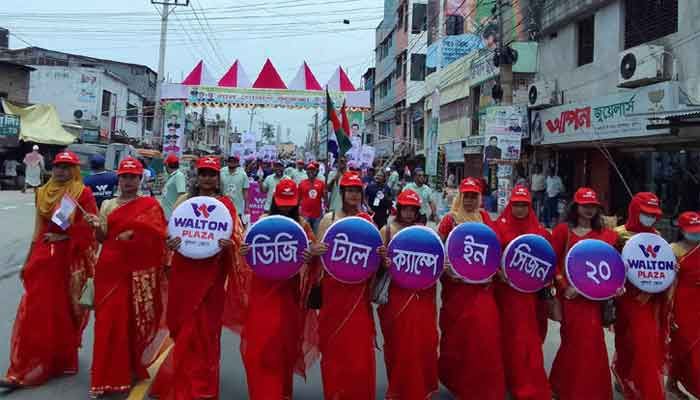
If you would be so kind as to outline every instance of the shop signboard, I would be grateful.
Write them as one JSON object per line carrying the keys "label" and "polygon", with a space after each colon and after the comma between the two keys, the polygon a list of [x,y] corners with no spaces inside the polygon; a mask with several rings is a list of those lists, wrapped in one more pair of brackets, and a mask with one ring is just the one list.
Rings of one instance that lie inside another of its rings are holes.
{"label": "shop signboard", "polygon": [[574,103],[533,112],[531,116],[531,124],[534,144],[554,144],[635,137],[662,135],[671,133],[669,129],[648,129],[649,121],[648,117],[640,114],[678,110],[679,105],[680,91],[678,82],[664,82],[658,84],[601,97],[584,103]]}
{"label": "shop signboard", "polygon": [[7,114],[0,114],[0,137],[18,137],[20,130],[20,117],[18,116]]}

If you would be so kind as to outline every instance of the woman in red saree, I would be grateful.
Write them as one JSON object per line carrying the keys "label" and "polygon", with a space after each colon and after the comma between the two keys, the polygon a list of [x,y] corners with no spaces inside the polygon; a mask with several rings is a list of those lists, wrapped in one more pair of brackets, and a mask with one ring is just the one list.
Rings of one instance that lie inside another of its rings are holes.
{"label": "woman in red saree", "polygon": [[583,239],[595,239],[603,241],[613,246],[617,243],[618,235],[613,231],[603,227],[601,220],[601,207],[596,193],[590,188],[582,188],[577,191],[568,213],[568,222],[556,226],[552,233],[552,244],[559,260],[555,279],[559,289],[559,298],[561,302],[563,318],[561,322],[561,344],[553,364],[550,379],[554,394],[561,400],[607,400],[613,397],[608,355],[604,339],[601,302],[588,300],[582,296],[568,283],[564,270],[564,260],[570,248]]}
{"label": "woman in red saree", "polygon": [[[539,298],[537,293],[528,294],[516,290],[505,282],[496,282],[496,298],[500,312],[504,366],[508,391],[514,400],[550,400],[552,396],[544,365],[544,361],[538,316]],[[512,191],[510,201],[496,222],[496,227],[503,249],[518,236],[526,234],[537,234],[550,241],[552,235],[539,223],[533,208],[529,190],[523,186],[516,186]]]}
{"label": "woman in red saree", "polygon": [[[667,337],[662,310],[668,301],[667,293],[651,294],[643,292],[628,282],[625,294],[616,299],[617,317],[614,327],[616,351],[612,367],[613,372],[620,389],[626,399],[635,400],[665,400],[663,369],[666,358],[666,341]],[[628,208],[628,217],[625,224],[614,229],[619,236],[618,247],[621,251],[628,239],[638,233],[658,233],[652,226],[662,214],[658,197],[652,193],[642,191],[633,197]]]}
{"label": "woman in red saree", "polygon": [[[375,329],[370,297],[370,280],[359,284],[344,284],[325,273],[321,280],[322,303],[319,315],[319,334],[321,357],[321,367],[325,399],[340,400],[374,399],[376,391],[376,370],[374,345]],[[354,172],[345,172],[340,181],[340,192],[342,200],[342,211],[327,213],[319,223],[318,237],[322,239],[333,222],[346,217],[360,214],[363,186],[361,178]],[[321,254],[328,250],[326,244],[319,244]]]}
{"label": "woman in red saree", "polygon": [[[240,349],[246,372],[248,388],[248,398],[252,400],[283,399],[291,399],[293,392],[293,376],[295,372],[305,378],[307,368],[313,363],[318,355],[317,345],[314,341],[317,325],[316,313],[307,307],[308,292],[311,286],[311,277],[318,274],[319,265],[317,257],[312,258],[313,249],[309,249],[304,253],[306,265],[299,274],[285,281],[272,281],[263,279],[253,275],[250,288],[249,303],[241,335]],[[283,215],[299,222],[305,231],[310,243],[315,243],[315,238],[311,227],[299,214],[299,194],[297,184],[292,179],[283,179],[276,187],[269,215]],[[244,243],[240,250],[241,256],[245,256],[250,249]]]}
{"label": "woman in red saree", "polygon": [[[37,190],[35,229],[28,257],[21,274],[25,292],[19,305],[11,339],[10,365],[5,378],[0,385],[9,388],[42,384],[53,378],[78,372],[78,349],[81,344],[82,332],[87,322],[88,312],[78,304],[84,284],[92,269],[96,247],[96,242],[91,228],[84,218],[84,212],[96,214],[96,204],[92,192],[83,185],[80,173],[78,156],[70,152],[62,152],[57,155],[53,163],[52,176],[48,183]],[[80,207],[75,207],[62,229],[51,219],[64,197],[77,203]]]}
{"label": "woman in red saree", "polygon": [[[503,400],[506,394],[504,369],[501,345],[501,331],[499,313],[495,298],[493,284],[467,284],[449,270],[441,277],[442,287],[442,307],[439,320],[442,336],[440,344],[439,369],[440,380],[457,399]],[[438,232],[444,242],[455,227],[466,222],[482,223],[496,229],[488,214],[480,208],[482,187],[477,179],[469,177],[460,182],[460,194],[454,200],[451,212],[444,216],[439,225]]]}
{"label": "woman in red saree", "polygon": [[154,197],[140,197],[138,193],[143,167],[137,159],[127,158],[119,164],[119,197],[105,201],[100,209],[100,216],[88,215],[88,221],[95,229],[98,240],[102,241],[102,249],[95,270],[95,297],[94,301],[95,319],[95,328],[92,369],[91,394],[96,396],[129,391],[134,381],[149,378],[147,367],[153,360],[160,343],[154,339],[164,339],[163,335],[157,335],[163,309],[161,294],[163,274],[162,267],[165,253],[166,221],[159,203]]}
{"label": "woman in red saree", "polygon": [[[436,292],[436,286],[418,291],[405,289],[393,284],[389,284],[388,301],[377,308],[384,338],[384,356],[388,378],[388,390],[385,398],[389,400],[421,400],[430,399],[433,393],[438,392],[438,338]],[[397,217],[380,231],[386,248],[394,235],[403,229],[418,224],[421,200],[418,194],[411,190],[404,190],[397,198]],[[384,264],[390,266],[388,259]]]}
{"label": "woman in red saree", "polygon": [[[191,193],[182,197],[180,202],[190,197],[201,196],[214,197],[226,206],[234,223],[234,229],[230,239],[223,239],[219,241],[222,251],[215,256],[199,260],[187,258],[177,252],[173,255],[172,266],[168,282],[167,325],[174,343],[174,347],[161,367],[152,386],[151,397],[170,400],[217,399],[219,394],[220,342],[227,279],[234,266],[235,260],[233,247],[240,245],[241,228],[235,207],[228,197],[221,194],[219,182],[220,160],[214,157],[202,157],[197,162],[197,184],[192,188]],[[175,251],[181,243],[180,238],[169,238],[167,246]]]}
{"label": "woman in red saree", "polygon": [[677,386],[677,382],[681,383],[687,392],[695,398],[700,398],[700,300],[700,246],[700,213],[694,212],[685,212],[679,217],[678,222],[683,239],[672,245],[679,264],[679,272],[674,294],[671,339],[671,372],[669,382],[669,390],[680,398],[689,399]]}

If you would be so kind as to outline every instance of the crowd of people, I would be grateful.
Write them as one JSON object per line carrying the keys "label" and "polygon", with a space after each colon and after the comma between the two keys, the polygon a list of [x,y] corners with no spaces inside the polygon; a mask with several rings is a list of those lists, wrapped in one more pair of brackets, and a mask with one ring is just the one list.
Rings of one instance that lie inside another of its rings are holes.
{"label": "crowd of people", "polygon": [[[150,396],[162,399],[213,399],[219,396],[221,333],[224,327],[241,336],[240,354],[246,371],[249,399],[292,399],[294,373],[303,376],[320,356],[324,399],[376,399],[375,334],[379,328],[385,339],[383,355],[388,377],[387,399],[428,399],[443,385],[458,399],[523,399],[610,400],[616,387],[626,399],[662,400],[668,390],[681,398],[700,397],[700,222],[700,213],[689,211],[678,217],[681,235],[672,246],[678,261],[677,281],[670,289],[656,295],[642,292],[628,283],[612,302],[587,300],[568,282],[563,263],[569,249],[584,239],[599,239],[619,249],[636,233],[652,232],[661,215],[660,201],[653,193],[639,193],[631,200],[627,222],[614,230],[604,226],[597,193],[589,188],[577,189],[563,222],[550,230],[540,223],[532,206],[544,196],[516,185],[505,210],[494,220],[483,208],[484,182],[470,176],[461,182],[449,213],[439,219],[423,171],[414,170],[414,182],[400,189],[394,171],[377,171],[365,177],[348,169],[343,158],[327,178],[320,178],[318,163],[300,163],[287,171],[277,162],[267,176],[260,165],[245,173],[236,157],[229,158],[224,169],[213,156],[197,160],[194,182],[189,188],[176,156],[166,159],[168,177],[162,202],[140,194],[144,166],[132,157],[122,161],[117,172],[118,190],[98,206],[92,190],[80,178],[78,156],[64,151],[54,159],[51,179],[37,190],[37,218],[30,253],[20,276],[25,289],[15,320],[10,351],[10,366],[1,385],[12,390],[46,383],[50,379],[78,373],[78,351],[91,307],[95,316],[90,393],[96,397],[129,391],[136,382],[149,377],[147,368],[160,356],[166,357],[153,380]],[[490,226],[504,247],[523,234],[537,234],[550,242],[559,260],[553,282],[539,293],[526,294],[511,287],[501,273],[484,284],[467,283],[447,264],[437,289],[407,290],[390,282],[386,293],[377,296],[378,286],[390,265],[386,248],[398,231],[438,220],[437,231],[443,242],[461,223],[472,222]],[[250,249],[243,240],[246,191],[255,179],[267,195],[264,217],[282,215],[299,222],[310,241],[300,273],[285,281],[269,281],[255,275],[244,259]],[[376,249],[383,262],[375,278],[356,284],[343,283],[324,271],[319,259],[330,249],[320,240],[334,222],[347,217],[362,217],[377,224],[383,243]],[[193,196],[209,196],[223,202],[235,225],[230,237],[218,241],[221,251],[215,256],[195,261],[177,252],[182,239],[166,235],[167,220],[176,206]],[[549,319],[561,323],[561,343],[549,375],[545,370],[543,350]],[[66,194],[77,203],[68,228],[62,229],[51,218]],[[604,328],[614,327],[615,353],[611,366],[604,339]],[[85,301],[85,288],[94,285],[94,300]],[[380,325],[375,326],[375,303]]]}

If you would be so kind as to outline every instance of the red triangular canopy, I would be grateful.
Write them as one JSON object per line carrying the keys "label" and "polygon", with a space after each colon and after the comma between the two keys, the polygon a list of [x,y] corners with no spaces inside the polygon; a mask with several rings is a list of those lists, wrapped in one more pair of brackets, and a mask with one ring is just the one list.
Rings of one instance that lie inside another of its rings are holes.
{"label": "red triangular canopy", "polygon": [[349,78],[346,73],[342,68],[343,67],[339,67],[340,77],[340,90],[344,92],[347,91],[356,91],[356,89]]}
{"label": "red triangular canopy", "polygon": [[305,61],[300,67],[294,79],[288,86],[289,89],[296,90],[312,90],[319,91],[323,90],[313,73]]}
{"label": "red triangular canopy", "polygon": [[221,87],[248,88],[251,86],[250,81],[247,75],[240,64],[237,59],[224,76],[219,80],[218,85]]}
{"label": "red triangular canopy", "polygon": [[253,83],[253,88],[266,89],[287,89],[287,87],[275,68],[271,61],[268,58],[261,71],[254,84]]}
{"label": "red triangular canopy", "polygon": [[202,73],[204,67],[203,60],[200,61],[182,82],[183,85],[198,85],[201,83]]}

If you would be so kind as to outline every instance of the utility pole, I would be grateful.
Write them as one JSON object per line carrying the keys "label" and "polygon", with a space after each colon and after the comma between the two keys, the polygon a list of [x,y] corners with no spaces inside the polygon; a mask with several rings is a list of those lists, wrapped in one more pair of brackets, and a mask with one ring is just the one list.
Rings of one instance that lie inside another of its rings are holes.
{"label": "utility pole", "polygon": [[165,59],[167,42],[168,22],[169,13],[173,11],[176,6],[189,6],[189,0],[150,0],[153,5],[159,4],[162,5],[161,16],[161,29],[160,36],[159,59],[156,84],[156,96],[154,104],[153,137],[159,139],[161,146],[163,139],[161,121],[162,120],[161,113],[162,85],[165,79]]}
{"label": "utility pole", "polygon": [[512,105],[513,101],[513,74],[511,52],[505,45],[504,24],[504,18],[505,2],[508,0],[496,0],[496,4],[498,11],[499,37],[499,46],[500,82],[503,93],[502,105]]}
{"label": "utility pole", "polygon": [[315,158],[318,159],[319,157],[319,115],[317,111],[314,116],[314,134],[313,145]]}
{"label": "utility pole", "polygon": [[249,130],[248,130],[251,134],[253,131],[253,122],[255,114],[255,110],[256,108],[254,105],[249,112],[250,116],[249,125]]}

